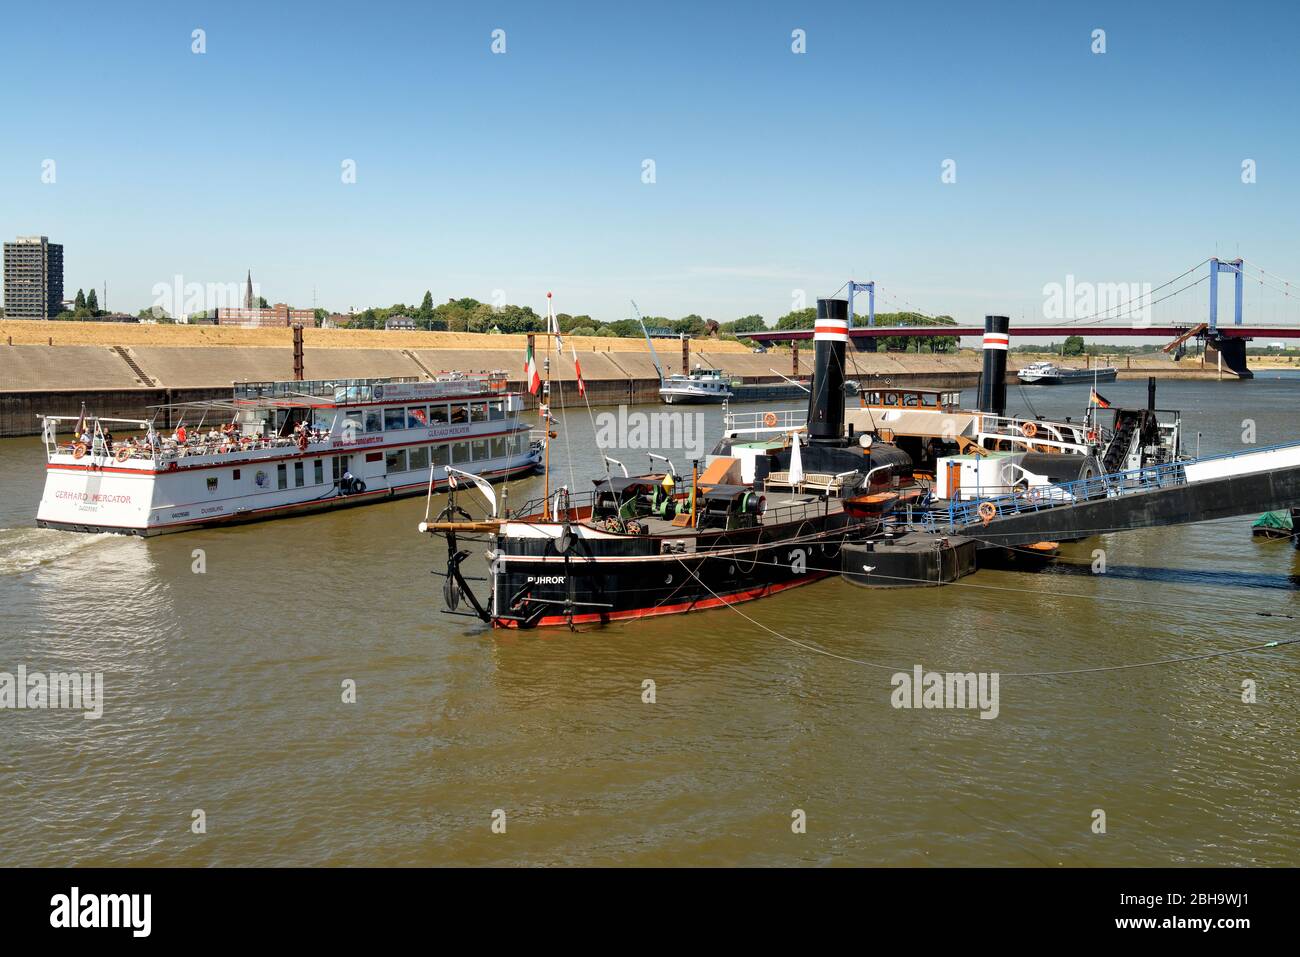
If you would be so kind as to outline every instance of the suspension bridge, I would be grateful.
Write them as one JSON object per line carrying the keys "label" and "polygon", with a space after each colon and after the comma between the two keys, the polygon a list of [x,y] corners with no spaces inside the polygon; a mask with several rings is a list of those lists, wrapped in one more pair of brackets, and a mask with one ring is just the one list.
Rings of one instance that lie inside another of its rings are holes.
{"label": "suspension bridge", "polygon": [[[1163,350],[1181,356],[1187,342],[1194,341],[1205,346],[1207,356],[1221,357],[1224,368],[1241,377],[1252,377],[1246,363],[1246,342],[1253,339],[1283,340],[1300,338],[1300,286],[1244,259],[1223,260],[1212,256],[1157,286],[1130,293],[1123,299],[1114,292],[1136,284],[1083,284],[1094,304],[1086,310],[1078,310],[1070,283],[1061,290],[1061,311],[1084,313],[1050,322],[1012,323],[1013,338],[1049,338],[1077,335],[1089,338],[1140,337],[1170,340]],[[849,301],[850,339],[860,351],[877,352],[880,337],[917,338],[983,336],[983,325],[944,324],[922,325],[875,325],[875,306],[878,292],[900,311],[932,320],[936,317],[884,292],[877,282],[849,281],[843,288]],[[1261,305],[1265,297],[1272,297],[1272,320],[1245,321],[1245,291],[1248,285],[1258,290]],[[765,344],[812,338],[812,328],[746,333],[745,337]],[[1233,307],[1230,322],[1219,321],[1220,277],[1226,274],[1233,284]],[[1208,304],[1194,304],[1188,317],[1189,291],[1208,285]],[[854,321],[855,298],[865,293],[869,301],[864,323]],[[1184,313],[1176,319],[1157,320],[1157,312],[1168,317],[1177,296]],[[1284,321],[1276,320],[1280,304]]]}

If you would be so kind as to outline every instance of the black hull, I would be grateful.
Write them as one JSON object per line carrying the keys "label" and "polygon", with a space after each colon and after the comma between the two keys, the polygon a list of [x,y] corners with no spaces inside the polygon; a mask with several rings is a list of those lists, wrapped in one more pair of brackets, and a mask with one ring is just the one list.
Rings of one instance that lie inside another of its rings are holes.
{"label": "black hull", "polygon": [[780,526],[700,534],[696,553],[665,553],[673,539],[666,536],[629,536],[576,540],[567,557],[556,550],[554,539],[511,539],[499,541],[500,559],[493,577],[492,622],[497,627],[527,628],[574,624],[600,624],[723,607],[767,596],[838,573],[842,543],[865,534],[876,526],[837,511]]}

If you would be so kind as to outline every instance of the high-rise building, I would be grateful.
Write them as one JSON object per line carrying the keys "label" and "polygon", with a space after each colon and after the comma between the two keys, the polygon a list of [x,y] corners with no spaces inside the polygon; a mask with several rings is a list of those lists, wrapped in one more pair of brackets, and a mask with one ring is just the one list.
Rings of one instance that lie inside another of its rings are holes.
{"label": "high-rise building", "polygon": [[4,287],[5,317],[11,319],[49,319],[61,312],[63,295],[63,245],[49,242],[46,236],[19,236],[16,241],[4,243]]}

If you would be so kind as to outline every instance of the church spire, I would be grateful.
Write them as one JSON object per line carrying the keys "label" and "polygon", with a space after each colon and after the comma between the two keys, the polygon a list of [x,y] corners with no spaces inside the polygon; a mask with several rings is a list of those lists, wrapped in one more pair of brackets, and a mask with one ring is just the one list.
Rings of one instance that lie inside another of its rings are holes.
{"label": "church spire", "polygon": [[251,268],[248,272],[244,302],[244,308],[249,309],[254,308],[256,304],[253,295],[253,287],[251,277]]}

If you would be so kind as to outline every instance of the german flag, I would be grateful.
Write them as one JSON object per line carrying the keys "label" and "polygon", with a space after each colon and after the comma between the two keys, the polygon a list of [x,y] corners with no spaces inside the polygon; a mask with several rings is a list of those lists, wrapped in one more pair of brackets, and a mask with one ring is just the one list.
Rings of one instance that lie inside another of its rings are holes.
{"label": "german flag", "polygon": [[1111,403],[1101,395],[1093,388],[1090,393],[1090,404],[1095,405],[1100,408],[1111,408]]}

